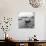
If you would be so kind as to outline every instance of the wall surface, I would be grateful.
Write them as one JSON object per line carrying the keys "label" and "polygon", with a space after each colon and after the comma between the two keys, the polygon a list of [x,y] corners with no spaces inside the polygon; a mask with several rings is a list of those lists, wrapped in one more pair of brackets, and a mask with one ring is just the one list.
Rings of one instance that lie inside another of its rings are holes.
{"label": "wall surface", "polygon": [[[35,8],[31,7],[28,3],[29,3],[28,0],[0,0],[0,20],[2,16],[3,18],[4,16],[9,17],[13,17],[13,20],[12,25],[10,31],[7,32],[11,34],[12,34],[13,37],[16,37],[17,40],[26,40],[30,38],[28,37],[32,37],[35,33],[37,35],[37,39],[42,40],[46,40],[46,38],[45,33],[46,35],[45,31],[46,33],[45,29],[45,25],[46,27],[45,22],[45,18],[46,12],[46,8],[44,8],[45,6],[37,8]],[[18,16],[20,12],[35,12],[36,13],[35,16],[35,28],[33,29],[19,29],[18,26]],[[2,32],[0,28],[0,36],[1,34],[0,39],[4,39],[5,38],[1,36],[3,36],[2,33],[4,34],[3,31]],[[25,1],[26,1],[26,2],[25,3]]]}

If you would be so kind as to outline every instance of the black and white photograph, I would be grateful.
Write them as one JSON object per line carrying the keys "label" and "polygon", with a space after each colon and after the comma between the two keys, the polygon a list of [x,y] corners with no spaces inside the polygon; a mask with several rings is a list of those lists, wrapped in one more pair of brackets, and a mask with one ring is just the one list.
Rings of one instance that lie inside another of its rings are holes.
{"label": "black and white photograph", "polygon": [[30,13],[25,13],[21,14],[21,17],[18,17],[18,22],[19,28],[34,28],[34,24],[35,26],[34,21],[34,15]]}

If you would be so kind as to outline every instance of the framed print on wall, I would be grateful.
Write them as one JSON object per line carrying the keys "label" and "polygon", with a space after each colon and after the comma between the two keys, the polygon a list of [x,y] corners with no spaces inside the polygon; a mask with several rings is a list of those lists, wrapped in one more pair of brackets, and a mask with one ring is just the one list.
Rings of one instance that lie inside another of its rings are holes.
{"label": "framed print on wall", "polygon": [[35,16],[34,12],[21,12],[18,17],[18,27],[21,28],[34,28],[35,24],[34,22],[35,20]]}

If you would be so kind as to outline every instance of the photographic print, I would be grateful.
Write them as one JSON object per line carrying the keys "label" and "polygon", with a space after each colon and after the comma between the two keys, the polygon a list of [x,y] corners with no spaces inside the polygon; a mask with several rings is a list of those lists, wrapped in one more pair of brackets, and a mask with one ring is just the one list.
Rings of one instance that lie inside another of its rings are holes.
{"label": "photographic print", "polygon": [[19,28],[34,28],[34,14],[30,12],[23,12],[25,13],[20,13],[18,19],[18,24]]}

